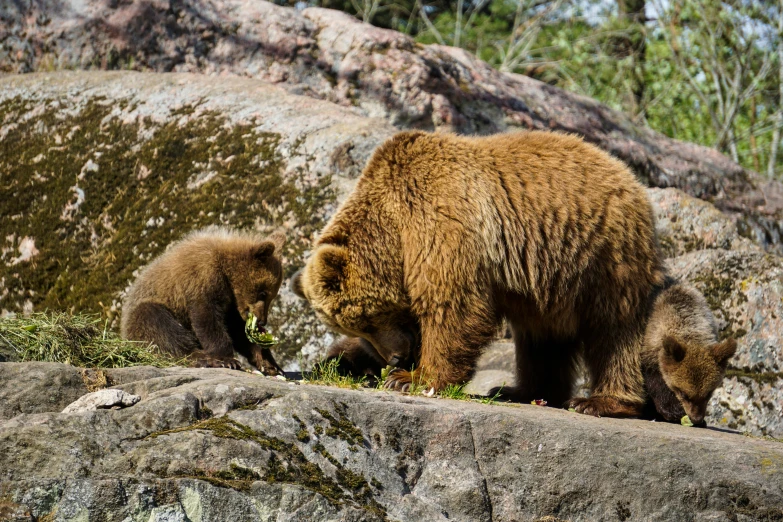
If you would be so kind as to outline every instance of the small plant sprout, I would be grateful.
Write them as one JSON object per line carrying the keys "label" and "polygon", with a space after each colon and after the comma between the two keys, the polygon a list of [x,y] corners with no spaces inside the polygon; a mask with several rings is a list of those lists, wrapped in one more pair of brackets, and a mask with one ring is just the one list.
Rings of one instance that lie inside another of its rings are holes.
{"label": "small plant sprout", "polygon": [[457,400],[467,400],[471,397],[464,391],[468,383],[464,383],[462,384],[450,384],[443,389],[440,393],[440,397],[447,398]]}
{"label": "small plant sprout", "polygon": [[249,341],[261,346],[270,347],[279,343],[279,339],[270,333],[267,332],[263,327],[259,329],[257,324],[258,318],[253,313],[249,313],[245,325],[245,333]]}
{"label": "small plant sprout", "polygon": [[497,400],[499,397],[505,384],[505,381],[494,395],[490,397],[491,396],[484,397],[480,402],[487,405],[492,405],[496,404]]}
{"label": "small plant sprout", "polygon": [[389,365],[381,369],[381,374],[376,385],[376,389],[382,390],[384,389],[384,385],[391,371],[394,370],[394,366]]}
{"label": "small plant sprout", "polygon": [[320,361],[315,364],[311,372],[303,375],[303,381],[308,384],[331,385],[343,388],[357,389],[361,387],[365,384],[366,377],[364,376],[357,378],[350,376],[341,375],[339,371],[339,365],[340,357],[324,361]]}
{"label": "small plant sprout", "polygon": [[687,414],[681,418],[681,425],[688,427],[693,427],[694,425]]}

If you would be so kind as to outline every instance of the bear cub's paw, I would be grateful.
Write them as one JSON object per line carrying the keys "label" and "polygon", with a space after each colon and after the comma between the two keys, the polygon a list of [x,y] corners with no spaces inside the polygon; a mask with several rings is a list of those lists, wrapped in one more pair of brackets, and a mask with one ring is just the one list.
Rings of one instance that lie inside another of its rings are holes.
{"label": "bear cub's paw", "polygon": [[234,370],[241,370],[242,368],[241,363],[236,359],[228,357],[206,356],[193,357],[193,362],[192,366],[198,368],[226,368]]}
{"label": "bear cub's paw", "polygon": [[637,417],[642,413],[643,404],[624,401],[608,396],[594,396],[587,398],[573,398],[565,405],[569,408],[572,408],[579,413],[600,417]]}
{"label": "bear cub's paw", "polygon": [[515,386],[502,386],[498,387],[494,387],[487,392],[485,396],[496,400],[514,402],[529,402],[529,400],[522,390]]}
{"label": "bear cub's paw", "polygon": [[274,376],[283,375],[284,373],[273,357],[270,349],[257,346],[253,346],[252,351],[252,357],[251,361],[255,367],[265,375],[270,376]]}

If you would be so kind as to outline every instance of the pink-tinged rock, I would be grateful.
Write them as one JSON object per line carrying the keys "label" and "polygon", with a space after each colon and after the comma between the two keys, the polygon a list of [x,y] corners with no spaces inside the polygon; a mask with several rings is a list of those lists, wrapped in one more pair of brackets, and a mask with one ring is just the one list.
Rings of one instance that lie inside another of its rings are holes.
{"label": "pink-tinged rock", "polygon": [[783,215],[783,184],[764,180],[711,148],[676,141],[632,122],[630,118],[589,98],[573,94],[520,75],[499,72],[461,49],[417,43],[406,35],[364,24],[344,13],[315,7],[299,11],[259,0],[185,0],[178,2],[135,0],[32,0],[31,2],[0,2],[0,18],[7,29],[0,55],[0,71],[17,72],[71,68],[129,69],[247,76],[281,84],[287,91],[336,102],[368,116],[383,116],[399,127],[451,130],[468,133],[489,133],[512,129],[552,129],[577,133],[627,162],[651,186],[679,188],[692,195],[712,200],[720,209],[741,214],[749,232],[759,242],[780,250]]}

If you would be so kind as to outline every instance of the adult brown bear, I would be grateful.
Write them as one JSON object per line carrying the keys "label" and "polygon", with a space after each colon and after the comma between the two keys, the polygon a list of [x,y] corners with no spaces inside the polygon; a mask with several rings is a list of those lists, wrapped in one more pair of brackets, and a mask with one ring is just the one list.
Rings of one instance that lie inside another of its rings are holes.
{"label": "adult brown bear", "polygon": [[387,387],[404,390],[415,378],[437,389],[469,379],[482,349],[492,340],[503,317],[512,325],[517,354],[519,387],[505,392],[519,400],[544,398],[555,405],[571,397],[575,359],[581,352],[591,375],[592,397],[570,400],[577,411],[603,416],[637,416],[645,400],[640,355],[652,294],[663,285],[664,272],[654,230],[653,212],[645,191],[624,164],[575,136],[544,132],[530,132],[481,137],[402,132],[377,148],[353,191],[322,232],[305,267],[292,280],[294,291],[309,301],[320,318],[337,332],[368,340],[385,360],[412,358],[420,362],[415,371],[397,370],[387,378]]}

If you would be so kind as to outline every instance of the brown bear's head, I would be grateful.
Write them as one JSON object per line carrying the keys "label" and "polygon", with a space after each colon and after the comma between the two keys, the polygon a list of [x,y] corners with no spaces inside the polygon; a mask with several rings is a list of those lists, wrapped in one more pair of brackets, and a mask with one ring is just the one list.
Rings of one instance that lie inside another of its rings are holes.
{"label": "brown bear's head", "polygon": [[697,425],[703,424],[707,406],[712,394],[720,385],[729,360],[736,352],[736,341],[731,339],[705,346],[683,343],[671,336],[666,336],[663,341],[662,349],[659,356],[661,373],[665,382],[680,402],[691,421]]}
{"label": "brown bear's head", "polygon": [[313,253],[304,268],[297,272],[291,280],[291,290],[310,303],[320,320],[336,332],[353,337],[360,337],[371,343],[382,357],[390,364],[398,366],[410,363],[414,358],[419,339],[418,328],[410,312],[410,306],[402,284],[402,268],[387,257],[362,255],[353,251],[346,245],[327,243],[322,240]]}
{"label": "brown bear's head", "polygon": [[266,325],[269,309],[273,300],[277,295],[283,278],[282,264],[276,252],[280,250],[285,238],[279,234],[274,234],[268,238],[244,247],[233,252],[224,270],[232,288],[236,302],[237,309],[243,320],[247,320],[248,314],[252,312],[258,319],[258,326]]}

